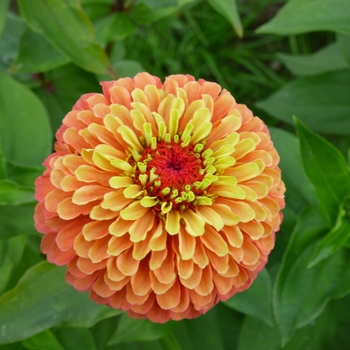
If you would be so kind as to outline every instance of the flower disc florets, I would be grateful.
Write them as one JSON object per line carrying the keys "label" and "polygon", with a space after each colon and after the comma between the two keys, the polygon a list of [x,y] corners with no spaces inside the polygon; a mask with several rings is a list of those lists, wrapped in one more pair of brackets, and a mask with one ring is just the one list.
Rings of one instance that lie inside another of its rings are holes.
{"label": "flower disc florets", "polygon": [[278,166],[279,157],[272,143],[266,125],[245,106],[237,104],[232,96],[218,85],[202,80],[196,81],[189,75],[169,76],[164,83],[147,73],[140,73],[133,79],[127,78],[102,83],[103,94],[84,94],[65,118],[56,136],[55,152],[45,160],[46,171],[36,182],[36,198],[39,202],[36,208],[35,220],[37,229],[44,234],[41,247],[50,262],[67,266],[67,281],[80,291],[90,291],[91,298],[97,302],[128,311],[132,317],[146,317],[156,322],[165,322],[170,319],[192,318],[206,312],[220,300],[225,300],[248,287],[266,263],[282,218],[281,210],[284,206],[284,186]]}

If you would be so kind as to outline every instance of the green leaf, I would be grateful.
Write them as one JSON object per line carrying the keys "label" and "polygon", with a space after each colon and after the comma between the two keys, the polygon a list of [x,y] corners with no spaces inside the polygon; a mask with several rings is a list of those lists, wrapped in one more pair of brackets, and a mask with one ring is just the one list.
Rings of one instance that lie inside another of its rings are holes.
{"label": "green leaf", "polygon": [[137,73],[145,71],[144,70],[144,69],[140,62],[131,60],[120,60],[112,64],[119,77],[132,77],[136,75]]}
{"label": "green leaf", "polygon": [[[19,49],[19,42],[22,35],[25,31],[27,27],[21,17],[16,15],[11,12],[8,12],[5,24],[3,28],[2,36],[0,38],[0,71],[6,72],[14,62],[17,57]],[[1,5],[4,2],[0,1]]]}
{"label": "green leaf", "polygon": [[251,287],[247,290],[241,293],[234,295],[231,299],[227,300],[224,304],[234,309],[250,316],[255,317],[261,320],[271,326],[273,325],[273,321],[271,309],[271,279],[269,273],[265,267],[258,275]]}
{"label": "green leaf", "polygon": [[58,67],[67,63],[71,60],[60,53],[51,46],[43,36],[28,29],[21,37],[19,53],[15,63],[11,68],[11,72],[18,73],[33,73],[44,72]]}
{"label": "green leaf", "polygon": [[239,14],[237,9],[237,5],[236,0],[208,0],[209,3],[215,11],[216,11],[220,14],[230,22],[239,38],[243,38],[243,29]]}
{"label": "green leaf", "polygon": [[285,345],[292,335],[295,330],[308,324],[316,318],[323,310],[327,303],[330,299],[339,298],[350,292],[350,266],[349,253],[345,250],[340,251],[328,259],[321,262],[309,270],[307,266],[318,239],[328,227],[323,217],[316,210],[307,210],[301,216],[291,238],[283,260],[282,265],[276,280],[273,297],[273,303],[276,322],[281,332],[282,345]]}
{"label": "green leaf", "polygon": [[350,224],[349,215],[344,208],[341,208],[337,221],[335,225],[332,230],[323,237],[321,241],[317,245],[312,258],[309,264],[309,268],[315,265],[319,262],[329,257],[343,247],[350,238]]}
{"label": "green leaf", "polygon": [[69,64],[45,73],[41,76],[43,88],[34,89],[34,91],[39,97],[45,105],[50,114],[50,118],[52,129],[54,132],[59,128],[66,113],[71,110],[73,106],[82,94],[96,92],[100,92],[101,88],[98,83],[94,75],[85,71],[78,67],[72,64]]}
{"label": "green leaf", "polygon": [[9,205],[14,206],[22,204],[29,203],[34,201],[34,193],[32,188],[21,186],[10,180],[0,180],[0,205]]}
{"label": "green leaf", "polygon": [[24,165],[9,161],[7,161],[5,165],[6,165],[6,175],[8,179],[13,181],[20,185],[34,188],[34,181],[42,174],[44,170],[44,166],[24,166]]}
{"label": "green leaf", "polygon": [[23,235],[5,238],[1,235],[0,244],[0,295],[2,294],[10,278],[13,273],[16,266],[20,261],[27,241],[27,236]]}
{"label": "green leaf", "polygon": [[340,51],[344,58],[348,61],[350,61],[350,37],[349,35],[341,34],[338,33],[336,37],[336,41]]}
{"label": "green leaf", "polygon": [[97,350],[101,350],[96,347],[92,333],[90,329],[84,328],[67,328],[65,327],[60,329],[56,332],[56,336],[60,342],[63,346],[63,349],[72,349]]}
{"label": "green leaf", "polygon": [[292,116],[295,115],[309,127],[318,132],[329,134],[350,135],[350,101],[348,97],[350,94],[350,70],[346,69],[315,76],[298,78],[289,83],[285,84],[281,89],[273,94],[265,100],[258,102],[256,105],[267,113],[282,121],[293,125]]}
{"label": "green leaf", "polygon": [[7,10],[8,12],[8,7],[10,3],[10,0],[2,0],[0,3],[0,38],[2,33],[2,31],[6,20]]}
{"label": "green leaf", "polygon": [[[195,349],[208,350],[225,350],[224,345],[223,336],[221,332],[219,320],[220,316],[219,310],[215,307],[205,314],[195,319],[188,320],[186,319],[181,321],[175,330],[174,333],[178,340],[183,350],[191,350]],[[232,333],[236,332],[236,323],[231,321],[231,331]]]}
{"label": "green leaf", "polygon": [[1,228],[0,231],[1,238],[8,238],[16,235],[27,234],[27,235],[34,234],[37,232],[34,227],[34,221],[33,217],[34,207],[38,203],[34,202],[29,203],[17,206],[1,206],[0,215]]}
{"label": "green leaf", "polygon": [[329,349],[332,347],[324,346],[327,340],[332,341],[335,345],[334,349],[347,349],[346,342],[343,347],[337,342],[332,340],[335,333],[341,324],[348,318],[349,308],[349,297],[344,300],[335,300],[330,302],[320,316],[319,316],[310,324],[296,330],[294,334],[287,344],[282,348],[281,341],[277,326],[272,328],[268,326],[260,320],[255,319],[247,316],[240,332],[239,345],[237,350],[290,350],[310,349],[311,350]]}
{"label": "green leaf", "polygon": [[[52,137],[51,129],[46,111],[39,99],[27,88],[8,76],[0,72],[0,136],[1,146],[5,159],[17,162],[23,165],[32,166],[40,165],[51,151]],[[30,147],[30,152],[27,151]]]}
{"label": "green leaf", "polygon": [[287,189],[286,194],[286,207],[293,210],[295,214],[299,214],[304,209],[308,206],[317,206],[317,200],[314,189],[307,178],[304,170],[302,164],[299,142],[298,138],[292,134],[279,128],[269,127],[270,134],[275,147],[280,156],[280,161],[279,166],[282,171],[282,178]]}
{"label": "green leaf", "polygon": [[314,185],[319,202],[331,226],[333,226],[337,218],[340,207],[343,203],[345,196],[350,195],[350,173],[346,162],[340,151],[327,141],[305,127],[301,122],[296,119],[296,128],[298,133],[303,164],[306,173],[310,181]]}
{"label": "green leaf", "polygon": [[349,68],[349,64],[342,54],[338,44],[336,43],[332,43],[326,47],[310,55],[292,55],[280,53],[278,55],[279,58],[295,76],[307,76],[314,75],[336,70],[342,69]]}
{"label": "green leaf", "polygon": [[261,320],[256,318],[247,316],[244,321],[241,329],[239,335],[239,340],[237,350],[280,350],[280,338],[278,328],[269,326]]}
{"label": "green leaf", "polygon": [[101,305],[98,305],[91,301],[86,293],[79,293],[66,283],[64,278],[65,270],[63,267],[57,267],[46,262],[42,262],[29,269],[15,288],[9,291],[0,298],[0,307],[1,311],[0,318],[0,345],[25,339],[29,337],[53,326],[62,324],[66,326],[85,327],[90,327],[101,319],[113,316],[121,312]]}
{"label": "green leaf", "polygon": [[65,350],[51,330],[46,330],[44,331],[29,338],[23,341],[22,343],[25,347],[26,348],[32,350]]}
{"label": "green leaf", "polygon": [[158,324],[154,323],[147,319],[136,319],[130,318],[127,314],[123,314],[120,318],[116,332],[112,336],[108,344],[110,345],[128,342],[137,341],[148,341],[155,340],[159,339],[173,331],[177,324],[175,321],[170,321],[166,323],[162,324]]}
{"label": "green leaf", "polygon": [[18,0],[19,7],[22,15],[30,28],[34,31],[44,36],[51,45],[75,63],[86,70],[96,73],[103,74],[110,74],[110,68],[108,58],[102,47],[95,42],[95,34],[90,20],[82,10],[78,1],[64,0],[36,0],[34,7],[31,3],[25,0]]}
{"label": "green leaf", "polygon": [[122,12],[117,12],[101,18],[95,22],[95,27],[97,35],[98,40],[103,43],[114,42],[114,41],[124,39],[130,35],[134,32],[136,28],[132,21],[128,18],[126,14]]}
{"label": "green leaf", "polygon": [[128,17],[133,21],[141,25],[155,22],[160,20],[173,14],[177,10],[176,7],[171,6],[151,8],[142,3],[139,3],[131,7],[128,13]]}
{"label": "green leaf", "polygon": [[288,2],[271,20],[257,29],[257,33],[265,34],[268,33],[284,35],[306,33],[304,32],[321,31],[334,31],[336,32],[350,34],[350,13],[348,0],[294,0]]}

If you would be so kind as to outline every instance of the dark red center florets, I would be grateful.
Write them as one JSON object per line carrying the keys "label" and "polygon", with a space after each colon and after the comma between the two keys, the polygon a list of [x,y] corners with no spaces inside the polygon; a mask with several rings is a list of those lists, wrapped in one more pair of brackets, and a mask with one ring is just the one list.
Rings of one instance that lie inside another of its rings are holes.
{"label": "dark red center florets", "polygon": [[176,143],[170,144],[163,142],[159,142],[155,150],[149,149],[151,148],[146,149],[143,157],[146,159],[149,153],[152,158],[147,164],[148,169],[156,168],[155,174],[157,174],[161,183],[160,189],[167,187],[174,189],[182,190],[185,185],[190,185],[197,181],[201,181],[204,177],[199,172],[203,165],[202,160],[199,154],[194,152],[194,145],[190,145],[186,147],[182,147],[181,145]]}

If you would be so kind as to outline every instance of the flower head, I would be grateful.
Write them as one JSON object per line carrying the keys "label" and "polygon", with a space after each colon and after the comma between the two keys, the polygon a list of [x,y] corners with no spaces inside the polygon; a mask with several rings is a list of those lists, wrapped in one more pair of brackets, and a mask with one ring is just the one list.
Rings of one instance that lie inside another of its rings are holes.
{"label": "flower head", "polygon": [[282,218],[281,210],[284,206],[284,186],[278,166],[279,157],[274,147],[265,124],[244,105],[237,104],[232,96],[215,83],[195,79],[188,75],[171,75],[163,82],[147,73],[140,73],[132,79],[128,78],[102,83],[103,94],[95,93],[83,95],[65,117],[57,134],[56,151],[45,160],[46,172],[36,180],[36,198],[38,202],[35,215],[36,228],[44,234],[41,247],[50,262],[67,267],[66,280],[79,291],[90,291],[91,298],[98,303],[125,310],[133,317],[148,318],[156,322],[165,322],[170,319],[194,318],[207,311],[221,300],[226,300],[236,293],[247,289],[266,263]]}

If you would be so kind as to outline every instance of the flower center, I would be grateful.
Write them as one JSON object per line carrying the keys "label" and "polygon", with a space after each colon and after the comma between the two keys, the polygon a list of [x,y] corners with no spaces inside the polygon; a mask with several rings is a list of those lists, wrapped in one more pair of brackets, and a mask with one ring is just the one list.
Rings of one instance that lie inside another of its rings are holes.
{"label": "flower center", "polygon": [[177,143],[170,144],[163,142],[157,144],[157,148],[153,150],[149,147],[145,150],[144,159],[150,155],[152,159],[147,164],[148,169],[156,168],[155,174],[158,175],[161,182],[160,189],[164,189],[166,187],[180,191],[184,189],[185,185],[194,183],[194,182],[203,180],[203,173],[201,176],[200,171],[202,168],[202,160],[199,153],[194,153],[194,146],[190,145],[186,147],[182,147]]}
{"label": "flower center", "polygon": [[147,193],[147,197],[151,202],[155,210],[166,214],[169,210],[173,209],[182,211],[188,208],[193,208],[200,204],[207,204],[211,203],[211,199],[207,198],[207,190],[211,183],[207,176],[218,178],[212,175],[214,171],[206,165],[208,153],[202,152],[203,144],[195,144],[182,145],[177,142],[179,140],[172,140],[171,142],[161,141],[157,142],[156,146],[152,145],[145,147],[143,153],[139,157],[135,173],[135,180],[136,184],[141,185]]}

